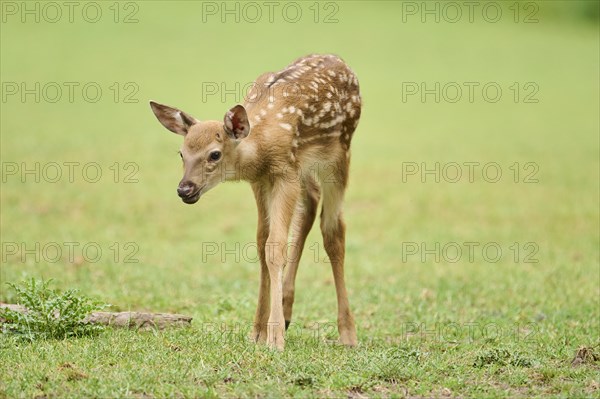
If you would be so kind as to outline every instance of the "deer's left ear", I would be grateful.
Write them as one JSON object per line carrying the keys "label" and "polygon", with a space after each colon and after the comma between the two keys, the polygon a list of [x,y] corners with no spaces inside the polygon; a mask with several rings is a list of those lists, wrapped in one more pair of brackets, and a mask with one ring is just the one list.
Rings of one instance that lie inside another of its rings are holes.
{"label": "deer's left ear", "polygon": [[247,115],[245,108],[241,105],[237,105],[232,108],[225,114],[224,121],[224,126],[225,130],[230,137],[236,139],[242,139],[248,136],[250,132],[250,127]]}
{"label": "deer's left ear", "polygon": [[157,103],[153,101],[150,101],[150,105],[155,115],[164,127],[171,131],[180,135],[185,136],[192,125],[199,122],[196,118],[176,108]]}

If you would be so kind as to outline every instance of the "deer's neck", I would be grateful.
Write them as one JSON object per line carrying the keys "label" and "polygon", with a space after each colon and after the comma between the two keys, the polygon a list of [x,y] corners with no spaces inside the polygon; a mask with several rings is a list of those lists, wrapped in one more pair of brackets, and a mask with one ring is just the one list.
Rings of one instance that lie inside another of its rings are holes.
{"label": "deer's neck", "polygon": [[235,143],[233,162],[228,162],[224,176],[226,181],[255,181],[258,177],[258,172],[260,168],[258,154],[257,144],[253,140],[245,139]]}

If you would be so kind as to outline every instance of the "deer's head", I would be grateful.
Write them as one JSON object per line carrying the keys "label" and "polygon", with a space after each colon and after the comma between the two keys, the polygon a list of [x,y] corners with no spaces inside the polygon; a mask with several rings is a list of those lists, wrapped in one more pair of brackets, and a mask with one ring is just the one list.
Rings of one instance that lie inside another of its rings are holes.
{"label": "deer's head", "polygon": [[234,164],[236,160],[235,149],[240,140],[248,136],[250,128],[245,108],[241,105],[237,105],[226,112],[223,122],[215,121],[201,121],[178,109],[151,101],[150,105],[155,115],[164,127],[171,131],[184,137],[183,145],[179,152],[183,162],[184,174],[177,188],[177,193],[184,203],[191,204],[195,203],[199,200],[200,196],[224,180],[226,163]]}

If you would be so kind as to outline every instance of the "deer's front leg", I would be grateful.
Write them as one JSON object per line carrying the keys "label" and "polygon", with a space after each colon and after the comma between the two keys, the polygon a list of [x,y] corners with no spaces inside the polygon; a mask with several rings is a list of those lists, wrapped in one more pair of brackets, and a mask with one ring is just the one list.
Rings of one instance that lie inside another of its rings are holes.
{"label": "deer's front leg", "polygon": [[282,304],[283,294],[283,274],[287,258],[287,243],[290,225],[300,190],[299,185],[283,181],[274,183],[269,210],[269,234],[265,248],[265,255],[269,272],[270,290],[270,311],[267,335],[267,343],[272,348],[283,350],[284,346],[284,339],[285,323]]}
{"label": "deer's front leg", "polygon": [[260,282],[258,300],[251,337],[254,342],[263,343],[267,341],[267,325],[269,317],[269,291],[270,287],[269,276],[269,272],[265,255],[265,247],[269,233],[268,210],[268,197],[265,193],[271,188],[258,184],[253,184],[252,186],[255,196],[258,212],[257,241],[257,246],[260,262]]}

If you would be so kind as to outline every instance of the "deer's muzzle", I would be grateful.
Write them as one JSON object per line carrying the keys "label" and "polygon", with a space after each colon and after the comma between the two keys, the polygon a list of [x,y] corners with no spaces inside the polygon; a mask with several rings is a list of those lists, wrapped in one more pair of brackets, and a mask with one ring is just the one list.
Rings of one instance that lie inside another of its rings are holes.
{"label": "deer's muzzle", "polygon": [[201,192],[202,188],[198,188],[197,185],[189,181],[181,181],[177,189],[178,196],[182,199],[183,203],[190,204],[196,203],[199,199]]}

